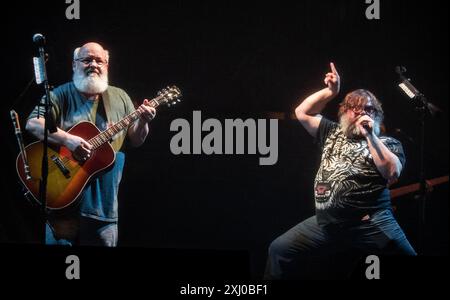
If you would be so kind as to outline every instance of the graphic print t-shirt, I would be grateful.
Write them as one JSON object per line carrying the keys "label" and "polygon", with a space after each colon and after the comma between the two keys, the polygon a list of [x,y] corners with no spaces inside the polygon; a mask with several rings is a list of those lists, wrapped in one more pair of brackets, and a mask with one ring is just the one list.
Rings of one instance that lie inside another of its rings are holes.
{"label": "graphic print t-shirt", "polygon": [[[379,209],[390,207],[390,196],[386,181],[378,171],[365,139],[349,139],[345,135],[338,124],[322,117],[317,133],[316,140],[322,149],[321,163],[315,179],[314,188],[316,214],[320,225],[339,224],[359,220],[366,214]],[[390,137],[378,137],[387,148],[398,157],[402,165],[406,162],[402,146],[400,142]]]}

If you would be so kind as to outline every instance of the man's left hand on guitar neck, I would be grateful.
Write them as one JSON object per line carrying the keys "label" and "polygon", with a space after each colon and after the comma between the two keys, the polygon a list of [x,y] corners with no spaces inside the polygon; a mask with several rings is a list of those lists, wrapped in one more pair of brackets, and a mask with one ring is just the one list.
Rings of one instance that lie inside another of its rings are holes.
{"label": "man's left hand on guitar neck", "polygon": [[148,99],[144,99],[143,103],[139,106],[138,110],[142,112],[142,113],[139,120],[141,120],[147,123],[153,120],[156,115],[156,109],[150,106],[150,102]]}
{"label": "man's left hand on guitar neck", "polygon": [[131,143],[135,148],[143,144],[148,134],[149,130],[148,124],[156,115],[156,109],[150,106],[150,102],[146,98],[137,110],[142,112],[139,119],[129,128],[128,132],[128,136],[130,139]]}

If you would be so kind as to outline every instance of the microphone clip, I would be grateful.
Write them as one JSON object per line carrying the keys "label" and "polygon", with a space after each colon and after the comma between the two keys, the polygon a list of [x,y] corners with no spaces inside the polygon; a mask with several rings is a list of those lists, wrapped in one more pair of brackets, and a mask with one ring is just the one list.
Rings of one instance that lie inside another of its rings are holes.
{"label": "microphone clip", "polygon": [[407,78],[404,74],[408,70],[403,66],[396,66],[395,69],[396,73],[399,74],[400,82],[398,86],[403,93],[409,98],[415,102],[418,110],[423,110],[428,111],[431,115],[435,115],[437,113],[442,111],[441,109],[429,102],[423,94],[411,83],[411,79]]}

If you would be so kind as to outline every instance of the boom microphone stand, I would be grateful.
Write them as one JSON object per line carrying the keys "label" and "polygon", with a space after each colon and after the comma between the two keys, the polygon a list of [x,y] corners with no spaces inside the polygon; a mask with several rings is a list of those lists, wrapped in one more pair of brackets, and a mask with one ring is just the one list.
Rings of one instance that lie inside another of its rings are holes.
{"label": "boom microphone stand", "polygon": [[44,48],[45,42],[45,37],[41,34],[38,33],[33,36],[33,41],[38,47],[39,53],[39,57],[33,57],[34,62],[36,79],[36,83],[39,84],[43,83],[45,91],[44,103],[39,103],[39,107],[44,107],[44,126],[43,149],[42,168],[39,195],[41,206],[41,211],[43,219],[44,241],[46,236],[45,232],[47,219],[47,188],[48,166],[48,132],[52,133],[57,131],[56,127],[52,119],[50,121],[51,115],[49,112],[51,108],[50,99],[50,88],[47,75],[45,61],[45,52]]}
{"label": "boom microphone stand", "polygon": [[430,103],[422,93],[412,85],[410,79],[405,77],[406,68],[402,66],[398,66],[394,69],[400,78],[399,88],[410,98],[415,106],[415,108],[419,115],[419,124],[420,128],[419,133],[419,179],[420,187],[418,196],[419,202],[419,246],[423,251],[426,216],[426,210],[427,186],[425,174],[425,137],[426,119],[428,115],[433,116],[441,109]]}

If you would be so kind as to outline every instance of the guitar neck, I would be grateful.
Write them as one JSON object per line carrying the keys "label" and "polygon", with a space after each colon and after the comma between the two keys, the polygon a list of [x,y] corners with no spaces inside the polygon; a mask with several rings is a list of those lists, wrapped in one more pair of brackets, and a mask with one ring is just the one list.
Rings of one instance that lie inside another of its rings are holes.
{"label": "guitar neck", "polygon": [[[128,115],[105,130],[89,140],[88,142],[92,145],[94,150],[98,148],[105,143],[111,140],[112,137],[119,133],[123,130],[128,128],[132,124],[142,115],[143,111],[142,109],[138,109]],[[159,106],[162,102],[161,100],[164,96],[158,96],[149,101],[149,106],[155,108]]]}
{"label": "guitar neck", "polygon": [[[408,185],[403,187],[397,188],[390,191],[391,197],[392,199],[408,194],[419,191],[420,190],[420,186],[419,182],[414,184]],[[441,176],[443,177],[435,178],[430,180],[426,180],[426,183],[427,187],[432,187],[449,181],[449,176]]]}

